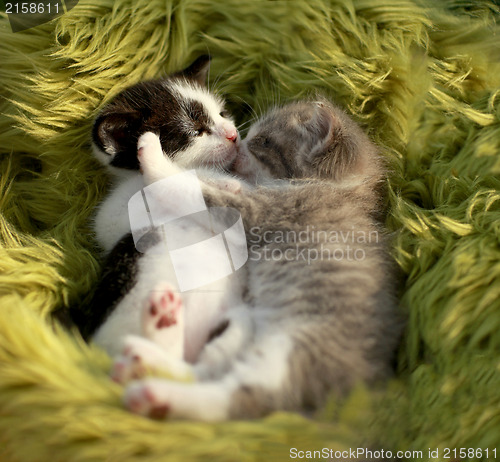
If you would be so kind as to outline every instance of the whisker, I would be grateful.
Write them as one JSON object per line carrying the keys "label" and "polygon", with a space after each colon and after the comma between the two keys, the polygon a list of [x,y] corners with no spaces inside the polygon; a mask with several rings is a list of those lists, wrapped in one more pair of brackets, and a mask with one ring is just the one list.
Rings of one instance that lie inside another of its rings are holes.
{"label": "whisker", "polygon": [[225,76],[228,72],[229,70],[227,69],[222,72],[223,73],[218,74],[214,81],[212,85],[212,88],[209,87],[211,91],[216,92],[222,92],[223,94],[223,85],[222,87],[218,87],[218,85],[224,75]]}
{"label": "whisker", "polygon": [[238,130],[242,130],[243,129],[252,123],[256,119],[250,119],[238,125],[237,128]]}

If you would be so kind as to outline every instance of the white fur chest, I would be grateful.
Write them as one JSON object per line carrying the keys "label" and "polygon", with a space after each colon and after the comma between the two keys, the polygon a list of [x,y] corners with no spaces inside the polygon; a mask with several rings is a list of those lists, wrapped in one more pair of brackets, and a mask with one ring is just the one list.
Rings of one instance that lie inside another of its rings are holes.
{"label": "white fur chest", "polygon": [[124,235],[130,232],[130,226],[128,210],[128,202],[133,195],[144,187],[143,177],[138,171],[137,173],[125,179],[120,178],[120,182],[115,186],[103,202],[98,206],[93,221],[93,229],[97,240],[100,246],[108,253]]}

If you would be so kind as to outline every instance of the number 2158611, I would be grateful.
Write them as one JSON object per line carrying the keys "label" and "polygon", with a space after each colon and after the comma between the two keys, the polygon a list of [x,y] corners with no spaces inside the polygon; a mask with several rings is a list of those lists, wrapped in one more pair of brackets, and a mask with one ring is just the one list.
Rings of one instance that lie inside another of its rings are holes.
{"label": "number 2158611", "polygon": [[55,4],[47,3],[6,3],[6,14],[42,14],[47,13],[49,14],[54,13],[59,14],[59,3],[53,3]]}
{"label": "number 2158611", "polygon": [[489,458],[496,459],[497,455],[497,449],[484,449],[462,448],[456,448],[452,449],[448,448],[444,448],[443,457],[444,458],[462,459],[467,458],[471,459],[476,458],[478,459],[484,457],[487,459]]}

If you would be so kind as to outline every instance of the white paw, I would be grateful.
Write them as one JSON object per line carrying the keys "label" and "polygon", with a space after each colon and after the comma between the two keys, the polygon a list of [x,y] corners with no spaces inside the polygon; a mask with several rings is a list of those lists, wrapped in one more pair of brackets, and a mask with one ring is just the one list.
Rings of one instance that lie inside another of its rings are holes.
{"label": "white paw", "polygon": [[154,363],[156,357],[158,356],[157,347],[148,340],[133,336],[128,336],[125,341],[122,354],[115,358],[110,375],[113,380],[118,383],[124,384],[132,380],[143,378],[148,374],[149,370],[153,368],[151,363]]}
{"label": "white paw", "polygon": [[159,145],[161,150],[161,144],[158,135],[151,132],[147,132],[139,137],[137,146],[138,150],[138,155],[141,156],[144,152],[146,150],[157,148]]}
{"label": "white paw", "polygon": [[219,185],[219,189],[226,190],[232,193],[236,194],[240,192],[242,188],[242,186],[241,182],[235,179],[230,179],[222,181],[221,181]]}
{"label": "white paw", "polygon": [[147,132],[139,137],[137,147],[137,155],[139,162],[140,168],[147,186],[162,179],[180,172],[179,168],[164,154],[159,137],[155,134],[151,132]]}
{"label": "white paw", "polygon": [[168,387],[167,382],[161,383],[154,379],[136,382],[127,387],[123,400],[126,407],[134,413],[145,416],[157,419],[166,419],[170,413],[171,405],[168,393]]}
{"label": "white paw", "polygon": [[121,384],[125,384],[133,380],[141,379],[148,375],[158,375],[181,381],[191,381],[194,377],[192,366],[180,359],[173,356],[159,345],[145,338],[136,336],[126,336],[122,353],[114,361],[110,374],[111,378],[116,382]]}

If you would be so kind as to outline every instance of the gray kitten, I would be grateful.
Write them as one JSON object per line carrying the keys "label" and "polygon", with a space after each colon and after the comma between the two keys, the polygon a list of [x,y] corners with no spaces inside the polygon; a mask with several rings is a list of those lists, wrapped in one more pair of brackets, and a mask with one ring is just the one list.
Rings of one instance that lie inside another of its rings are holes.
{"label": "gray kitten", "polygon": [[[137,338],[122,354],[130,359],[128,377],[140,378],[147,367],[159,371],[164,369],[180,376],[191,375],[193,382],[186,383],[160,378],[143,378],[128,385],[124,399],[128,409],[143,415],[213,421],[235,418],[259,417],[276,410],[307,410],[319,407],[331,391],[345,395],[357,381],[373,383],[388,377],[391,372],[391,361],[402,329],[395,294],[395,273],[379,218],[381,209],[380,191],[384,172],[377,150],[357,125],[343,112],[326,101],[296,102],[273,110],[252,126],[240,149],[234,170],[254,185],[225,191],[213,184],[203,184],[203,194],[208,207],[235,207],[241,214],[246,232],[250,259],[245,266],[247,285],[240,305],[228,307],[221,324],[219,335],[206,344],[195,364],[175,361],[149,340]],[[147,132],[138,139],[138,156],[146,186],[182,171],[163,154],[158,136]],[[165,208],[175,210],[167,186],[157,198]],[[185,197],[189,196],[192,185],[186,184]]]}

